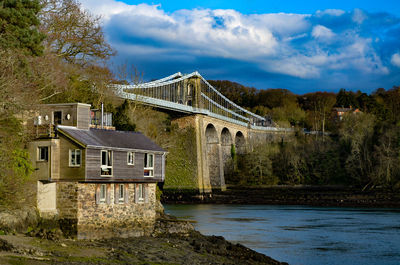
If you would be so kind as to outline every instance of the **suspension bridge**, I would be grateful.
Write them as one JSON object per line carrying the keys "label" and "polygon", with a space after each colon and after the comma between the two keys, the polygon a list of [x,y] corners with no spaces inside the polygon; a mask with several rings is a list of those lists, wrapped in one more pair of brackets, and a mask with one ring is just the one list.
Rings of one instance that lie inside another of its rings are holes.
{"label": "suspension bridge", "polygon": [[[179,72],[161,79],[134,85],[114,85],[115,92],[119,97],[155,107],[186,114],[172,121],[182,128],[189,126],[195,128],[195,137],[197,168],[196,174],[198,189],[201,193],[209,192],[213,189],[225,189],[225,176],[229,171],[232,165],[231,152],[233,145],[238,154],[251,150],[253,145],[264,142],[280,141],[292,133],[292,128],[279,128],[269,119],[251,112],[231,101],[215,88],[197,72],[184,75]],[[181,189],[186,187],[177,187]]]}
{"label": "suspension bridge", "polygon": [[254,129],[261,130],[284,131],[288,129],[284,128],[278,128],[270,119],[258,115],[247,110],[228,99],[215,88],[196,71],[190,74],[183,75],[179,72],[161,79],[145,83],[133,85],[115,85],[117,95],[125,99],[129,99],[159,108],[167,109],[179,112],[205,115],[243,126],[247,126]]}

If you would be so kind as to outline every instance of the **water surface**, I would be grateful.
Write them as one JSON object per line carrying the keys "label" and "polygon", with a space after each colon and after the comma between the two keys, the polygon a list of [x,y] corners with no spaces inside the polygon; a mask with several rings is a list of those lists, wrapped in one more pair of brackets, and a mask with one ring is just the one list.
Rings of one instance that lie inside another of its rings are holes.
{"label": "water surface", "polygon": [[284,261],[290,264],[394,264],[400,264],[400,209],[339,208],[300,206],[241,205],[232,205],[199,204],[195,205],[165,205],[166,212],[176,216],[197,221],[195,228],[203,234],[212,235],[220,235],[233,242],[238,242],[280,261]]}

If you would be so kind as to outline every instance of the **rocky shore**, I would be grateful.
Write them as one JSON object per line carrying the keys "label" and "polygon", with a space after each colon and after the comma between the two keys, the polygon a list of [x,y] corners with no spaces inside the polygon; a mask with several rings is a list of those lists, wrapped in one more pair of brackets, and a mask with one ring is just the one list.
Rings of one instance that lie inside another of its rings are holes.
{"label": "rocky shore", "polygon": [[377,207],[381,208],[386,207],[400,207],[400,192],[382,189],[378,189],[363,191],[358,188],[338,186],[281,186],[259,187],[245,187],[231,186],[225,191],[214,190],[211,194],[200,195],[194,191],[184,190],[164,190],[161,198],[163,203],[179,204],[184,203],[208,203],[231,204],[255,204],[278,205],[305,205],[322,206],[345,207]]}
{"label": "rocky shore", "polygon": [[262,254],[258,253],[239,244],[233,244],[220,237],[202,235],[195,230],[186,235],[174,234],[164,234],[154,237],[143,237],[123,239],[93,240],[94,241],[65,239],[50,240],[22,235],[0,235],[0,264],[25,264],[29,265],[54,264],[285,264],[274,260]]}
{"label": "rocky shore", "polygon": [[[29,265],[56,264],[184,264],[192,265],[203,264],[284,264],[239,244],[234,244],[218,236],[205,236],[194,230],[190,222],[179,220],[171,216],[165,215],[159,218],[151,236],[130,238],[117,238],[101,240],[80,240],[64,238],[60,229],[47,229],[40,226],[40,218],[35,227],[30,226],[24,227],[20,222],[13,222],[19,217],[9,213],[1,215],[0,226],[0,264],[25,264]],[[30,225],[35,225],[34,213],[22,216],[31,220]],[[5,220],[11,220],[6,228]],[[20,210],[18,214],[24,212]],[[14,228],[9,226],[16,225]]]}

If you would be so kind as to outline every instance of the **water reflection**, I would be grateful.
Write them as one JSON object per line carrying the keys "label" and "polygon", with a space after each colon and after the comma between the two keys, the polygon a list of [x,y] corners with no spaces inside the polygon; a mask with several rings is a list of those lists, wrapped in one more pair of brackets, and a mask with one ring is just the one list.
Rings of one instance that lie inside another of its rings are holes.
{"label": "water reflection", "polygon": [[174,215],[197,221],[195,225],[198,230],[205,234],[221,235],[232,242],[238,242],[281,261],[285,261],[291,264],[400,264],[400,209],[329,208],[302,206],[235,205],[234,205],[166,205],[166,211]]}

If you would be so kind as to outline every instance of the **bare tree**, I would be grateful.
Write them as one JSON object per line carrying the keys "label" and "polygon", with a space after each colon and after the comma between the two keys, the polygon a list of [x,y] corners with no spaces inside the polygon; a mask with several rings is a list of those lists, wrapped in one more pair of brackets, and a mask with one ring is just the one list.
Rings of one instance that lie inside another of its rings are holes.
{"label": "bare tree", "polygon": [[92,15],[87,11],[82,9],[80,3],[75,0],[42,0],[43,9],[40,16],[42,24],[41,29],[47,36],[45,42],[48,48],[55,52],[59,56],[71,63],[75,63],[83,65],[101,60],[106,60],[116,53],[105,40],[100,21],[101,17]]}

